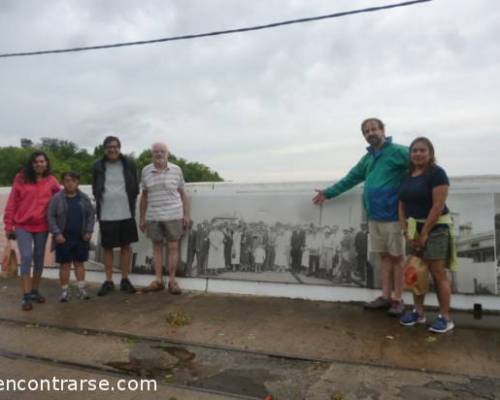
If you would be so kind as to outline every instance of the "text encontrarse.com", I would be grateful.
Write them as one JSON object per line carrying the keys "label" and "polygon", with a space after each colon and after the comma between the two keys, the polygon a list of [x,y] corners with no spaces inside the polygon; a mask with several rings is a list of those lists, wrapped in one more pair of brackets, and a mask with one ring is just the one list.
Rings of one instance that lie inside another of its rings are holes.
{"label": "text encontrarse.com", "polygon": [[22,392],[27,391],[34,392],[43,391],[48,392],[52,391],[57,392],[95,392],[99,391],[108,392],[124,392],[128,391],[135,392],[148,392],[157,391],[157,381],[153,379],[119,379],[115,381],[111,381],[107,379],[102,379],[64,378],[53,377],[51,378],[38,378],[20,379],[0,378],[0,392]]}

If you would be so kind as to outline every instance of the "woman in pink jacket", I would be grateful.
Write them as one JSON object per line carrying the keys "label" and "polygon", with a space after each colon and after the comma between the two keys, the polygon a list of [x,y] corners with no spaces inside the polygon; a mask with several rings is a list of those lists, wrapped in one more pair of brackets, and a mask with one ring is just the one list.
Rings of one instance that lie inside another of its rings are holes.
{"label": "woman in pink jacket", "polygon": [[[48,235],[48,225],[47,216],[48,206],[52,196],[61,189],[57,179],[51,174],[49,157],[43,151],[36,151],[31,156],[23,170],[16,175],[5,210],[4,219],[5,230],[8,237],[17,239],[21,257],[21,274],[23,294],[22,309],[27,311],[32,309],[32,302],[43,303],[45,299],[38,290],[43,269],[46,242]],[[31,268],[32,260],[34,265],[33,275],[31,278]]]}

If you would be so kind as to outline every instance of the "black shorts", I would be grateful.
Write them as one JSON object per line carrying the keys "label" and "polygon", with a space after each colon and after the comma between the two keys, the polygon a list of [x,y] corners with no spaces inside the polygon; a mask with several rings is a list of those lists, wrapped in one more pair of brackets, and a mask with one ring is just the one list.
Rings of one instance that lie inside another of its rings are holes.
{"label": "black shorts", "polygon": [[138,241],[138,233],[135,219],[130,219],[115,221],[100,221],[101,243],[102,247],[107,248],[111,248],[122,247]]}
{"label": "black shorts", "polygon": [[79,240],[68,240],[62,244],[56,244],[55,249],[56,258],[56,262],[62,264],[74,262],[84,262],[88,261],[89,251],[89,241]]}

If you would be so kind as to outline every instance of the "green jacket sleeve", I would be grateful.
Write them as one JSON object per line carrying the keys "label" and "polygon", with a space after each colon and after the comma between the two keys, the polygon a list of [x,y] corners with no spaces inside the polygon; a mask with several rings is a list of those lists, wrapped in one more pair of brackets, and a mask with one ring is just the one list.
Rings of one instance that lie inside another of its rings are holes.
{"label": "green jacket sleeve", "polygon": [[366,179],[366,156],[364,156],[349,172],[347,175],[335,184],[327,188],[323,191],[324,195],[328,198],[333,198],[343,193],[352,188]]}
{"label": "green jacket sleeve", "polygon": [[403,168],[409,168],[410,160],[409,152],[409,148],[405,146],[398,146],[398,150],[397,154],[398,158],[398,161]]}

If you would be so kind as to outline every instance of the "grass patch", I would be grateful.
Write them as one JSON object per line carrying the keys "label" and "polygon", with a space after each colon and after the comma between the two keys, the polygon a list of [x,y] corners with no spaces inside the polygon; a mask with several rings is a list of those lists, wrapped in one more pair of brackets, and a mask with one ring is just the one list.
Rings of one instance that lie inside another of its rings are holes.
{"label": "grass patch", "polygon": [[173,311],[168,313],[166,317],[166,321],[170,326],[175,327],[180,327],[188,325],[191,323],[191,319],[189,315],[182,311]]}

